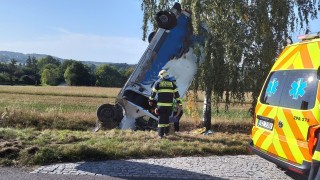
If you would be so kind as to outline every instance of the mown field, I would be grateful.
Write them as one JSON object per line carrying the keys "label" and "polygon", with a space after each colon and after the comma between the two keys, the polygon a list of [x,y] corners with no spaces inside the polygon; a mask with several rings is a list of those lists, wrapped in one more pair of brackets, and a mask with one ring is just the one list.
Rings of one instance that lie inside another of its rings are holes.
{"label": "mown field", "polygon": [[[155,131],[107,130],[102,130],[96,133],[92,131],[96,123],[96,108],[103,103],[113,103],[120,89],[116,88],[84,87],[76,87],[60,86],[56,87],[44,86],[0,86],[0,165],[28,165],[45,164],[57,162],[88,160],[122,159],[129,158],[164,157],[187,156],[198,156],[232,154],[247,154],[246,146],[250,138],[251,118],[248,112],[249,104],[243,105],[231,105],[228,112],[221,110],[218,114],[214,111],[212,115],[212,128],[215,133],[208,135],[197,134],[192,131],[200,127],[201,117],[192,117],[188,115],[188,110],[184,109],[185,113],[181,120],[181,133],[171,134],[165,139],[159,140]],[[202,107],[201,96],[198,106]],[[141,139],[144,142],[141,146]]]}

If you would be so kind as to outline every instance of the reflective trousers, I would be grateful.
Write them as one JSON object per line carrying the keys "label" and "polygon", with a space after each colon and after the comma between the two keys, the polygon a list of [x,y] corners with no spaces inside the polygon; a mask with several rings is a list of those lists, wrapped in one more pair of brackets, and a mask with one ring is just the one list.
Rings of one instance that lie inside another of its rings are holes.
{"label": "reflective trousers", "polygon": [[[177,132],[179,131],[179,122],[181,118],[182,114],[183,116],[183,112],[181,109],[181,111],[177,118],[179,120],[176,122],[174,122],[174,131]],[[173,115],[174,116],[178,113],[176,112],[174,112]]]}
{"label": "reflective trousers", "polygon": [[162,136],[163,138],[164,134],[168,134],[169,132],[169,117],[172,113],[172,107],[170,106],[158,106],[159,119],[158,126],[158,134],[161,138]]}

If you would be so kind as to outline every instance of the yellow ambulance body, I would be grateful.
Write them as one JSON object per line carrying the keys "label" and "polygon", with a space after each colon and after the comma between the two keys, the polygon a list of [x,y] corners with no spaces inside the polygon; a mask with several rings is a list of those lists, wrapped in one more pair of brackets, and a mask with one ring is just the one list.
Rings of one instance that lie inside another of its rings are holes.
{"label": "yellow ambulance body", "polygon": [[249,150],[258,155],[266,159],[275,163],[279,166],[296,172],[302,174],[308,174],[312,166],[312,160],[317,159],[320,161],[320,157],[318,153],[315,149],[318,139],[318,135],[320,128],[320,89],[319,78],[320,56],[320,39],[318,33],[313,35],[307,35],[303,37],[301,42],[289,45],[285,48],[277,59],[270,72],[266,80],[259,96],[255,110],[254,121],[254,125],[252,129],[252,141],[249,145]]}

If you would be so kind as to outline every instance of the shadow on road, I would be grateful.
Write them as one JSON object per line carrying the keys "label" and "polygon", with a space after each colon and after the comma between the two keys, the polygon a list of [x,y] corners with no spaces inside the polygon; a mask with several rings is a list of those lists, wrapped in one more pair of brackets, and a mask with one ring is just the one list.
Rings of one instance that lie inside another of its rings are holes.
{"label": "shadow on road", "polygon": [[114,161],[110,161],[98,162],[86,162],[82,163],[76,167],[77,170],[113,177],[118,177],[128,179],[207,179],[224,180],[224,179],[205,174],[193,172],[186,170],[168,167],[140,162],[136,162],[121,160]]}

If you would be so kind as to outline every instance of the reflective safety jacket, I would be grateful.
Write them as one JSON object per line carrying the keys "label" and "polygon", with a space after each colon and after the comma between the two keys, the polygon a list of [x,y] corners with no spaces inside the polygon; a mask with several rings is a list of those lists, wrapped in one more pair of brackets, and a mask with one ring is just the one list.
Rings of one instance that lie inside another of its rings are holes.
{"label": "reflective safety jacket", "polygon": [[182,104],[182,101],[179,94],[176,84],[169,79],[162,78],[157,81],[156,82],[152,90],[151,96],[148,98],[153,101],[157,93],[158,94],[157,105],[158,106],[173,106],[173,99],[176,99],[177,103]]}

